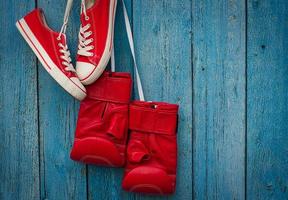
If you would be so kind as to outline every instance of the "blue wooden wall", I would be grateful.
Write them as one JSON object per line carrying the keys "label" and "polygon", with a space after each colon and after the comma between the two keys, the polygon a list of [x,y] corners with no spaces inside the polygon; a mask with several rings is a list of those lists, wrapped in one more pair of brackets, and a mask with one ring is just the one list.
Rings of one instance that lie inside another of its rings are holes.
{"label": "blue wooden wall", "polygon": [[[125,0],[134,32],[136,52],[147,100],[174,102],[180,104],[180,113],[178,133],[178,165],[177,188],[175,195],[163,199],[223,199],[280,200],[288,198],[288,0]],[[0,2],[0,78],[2,82],[0,86],[0,200],[35,199],[63,200],[78,199],[100,200],[113,199],[161,199],[163,198],[132,194],[122,191],[120,187],[123,169],[104,168],[80,164],[70,160],[69,155],[72,144],[79,103],[70,96],[47,74],[15,28],[15,21],[37,6],[44,8],[49,25],[56,30],[60,30],[66,1],[52,0],[12,0]],[[116,61],[119,71],[129,71],[133,73],[132,63],[125,31],[121,3],[118,4],[115,35]],[[80,0],[75,1],[68,29],[69,47],[75,56],[79,21]]]}

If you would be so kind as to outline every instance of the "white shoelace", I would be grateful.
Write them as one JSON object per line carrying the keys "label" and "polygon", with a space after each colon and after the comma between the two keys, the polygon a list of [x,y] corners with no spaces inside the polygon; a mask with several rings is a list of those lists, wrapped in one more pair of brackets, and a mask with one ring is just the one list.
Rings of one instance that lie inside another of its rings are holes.
{"label": "white shoelace", "polygon": [[[72,60],[70,56],[70,52],[68,49],[67,43],[66,42],[66,38],[65,34],[68,22],[70,12],[73,2],[73,0],[67,0],[67,3],[65,11],[63,24],[59,33],[57,40],[59,40],[58,46],[60,47],[59,51],[62,55],[59,57],[63,60],[62,63],[65,67],[66,66],[65,70],[67,71],[76,72],[71,63]],[[62,34],[63,36],[64,34],[65,40],[64,44],[63,44],[60,42]]]}
{"label": "white shoelace", "polygon": [[79,36],[78,34],[79,39],[78,52],[76,52],[80,55],[89,57],[94,55],[90,50],[94,49],[94,47],[93,45],[89,45],[93,42],[93,38],[87,39],[88,37],[92,35],[92,31],[88,31],[88,30],[91,26],[92,25],[88,24],[83,27],[80,27]]}
{"label": "white shoelace", "polygon": [[[93,40],[92,38],[88,39],[88,37],[92,35],[92,31],[89,31],[89,29],[91,26],[91,24],[88,24],[84,26],[81,25],[78,37],[79,37],[78,54],[83,56],[87,56],[87,57],[95,55],[89,51],[95,48],[94,47],[94,46],[90,44],[94,41]],[[87,16],[86,9],[85,0],[81,0],[81,11],[84,15],[85,16],[85,20],[87,21],[89,20],[89,16]]]}
{"label": "white shoelace", "polygon": [[65,67],[66,66],[65,70],[67,71],[76,72],[71,63],[70,51],[68,49],[67,45],[63,45],[62,43],[58,43],[58,45],[60,48],[59,52],[63,54],[59,57],[63,60],[62,63]]}

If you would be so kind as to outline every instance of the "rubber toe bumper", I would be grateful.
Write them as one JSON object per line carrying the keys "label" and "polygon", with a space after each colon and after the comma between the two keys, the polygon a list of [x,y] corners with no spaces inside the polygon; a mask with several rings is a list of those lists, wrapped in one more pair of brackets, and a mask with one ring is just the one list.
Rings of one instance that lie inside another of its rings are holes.
{"label": "rubber toe bumper", "polygon": [[99,78],[103,71],[98,69],[96,66],[90,63],[84,62],[76,62],[76,72],[82,84],[87,85],[91,84],[97,80]]}

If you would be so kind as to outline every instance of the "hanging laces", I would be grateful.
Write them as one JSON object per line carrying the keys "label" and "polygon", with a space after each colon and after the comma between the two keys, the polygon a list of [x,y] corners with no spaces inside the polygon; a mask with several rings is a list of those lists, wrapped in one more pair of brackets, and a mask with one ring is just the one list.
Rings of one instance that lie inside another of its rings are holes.
{"label": "hanging laces", "polygon": [[[134,45],[132,32],[130,23],[126,7],[124,1],[122,0],[124,17],[125,21],[126,30],[128,39],[131,52],[134,64],[135,71],[136,77],[137,86],[139,98],[141,101],[145,101],[143,90],[139,73],[137,64],[136,62]],[[114,45],[112,49],[111,62],[111,71],[114,72],[115,70],[115,60],[114,49]]]}
{"label": "hanging laces", "polygon": [[[92,35],[92,31],[90,30],[91,24],[89,23],[84,26],[80,25],[80,30],[78,35],[79,41],[78,50],[77,54],[89,57],[94,55],[90,50],[94,49],[94,47],[91,43],[93,42],[93,38],[88,39],[86,39]],[[86,21],[89,20],[89,16],[87,14],[86,10],[86,5],[85,0],[81,0],[81,14],[83,14]]]}
{"label": "hanging laces", "polygon": [[73,3],[73,0],[67,0],[67,1],[64,17],[63,24],[59,33],[58,38],[58,39],[62,37],[60,36],[63,34],[65,34],[67,26],[70,13],[71,8]]}
{"label": "hanging laces", "polygon": [[75,68],[74,70],[72,63],[71,65],[70,51],[68,49],[66,42],[66,36],[65,34],[67,26],[70,13],[71,8],[73,3],[73,0],[67,0],[67,2],[64,17],[63,24],[59,33],[57,40],[61,40],[61,35],[64,35],[65,40],[65,44],[59,43],[58,44],[58,45],[60,48],[59,52],[63,54],[59,57],[63,59],[63,60],[62,64],[67,67],[64,69],[67,71],[75,72]]}
{"label": "hanging laces", "polygon": [[89,20],[89,17],[86,12],[87,8],[86,10],[86,4],[85,0],[81,0],[81,13],[83,13],[85,17],[85,20]]}

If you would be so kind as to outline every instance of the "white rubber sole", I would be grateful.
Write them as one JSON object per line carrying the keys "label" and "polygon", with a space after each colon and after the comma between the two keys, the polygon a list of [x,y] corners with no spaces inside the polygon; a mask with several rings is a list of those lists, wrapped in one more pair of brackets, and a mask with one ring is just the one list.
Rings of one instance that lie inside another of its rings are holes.
{"label": "white rubber sole", "polygon": [[[116,12],[117,6],[117,0],[112,0],[110,1],[109,14],[109,19],[108,34],[104,51],[100,60],[97,66],[94,66],[94,69],[90,72],[88,76],[79,80],[81,81],[83,85],[88,85],[93,83],[99,78],[106,68],[111,56],[113,46],[114,30],[114,25]],[[77,70],[77,65],[76,67],[76,72]]]}
{"label": "white rubber sole", "polygon": [[78,78],[74,78],[75,82],[66,76],[55,64],[49,56],[48,54],[37,39],[29,27],[24,18],[23,18],[16,22],[16,26],[19,31],[25,40],[33,51],[37,57],[38,59],[46,70],[58,84],[62,87],[70,94],[74,97],[79,100],[83,100],[86,96],[86,92],[85,87],[81,88],[76,82]]}

